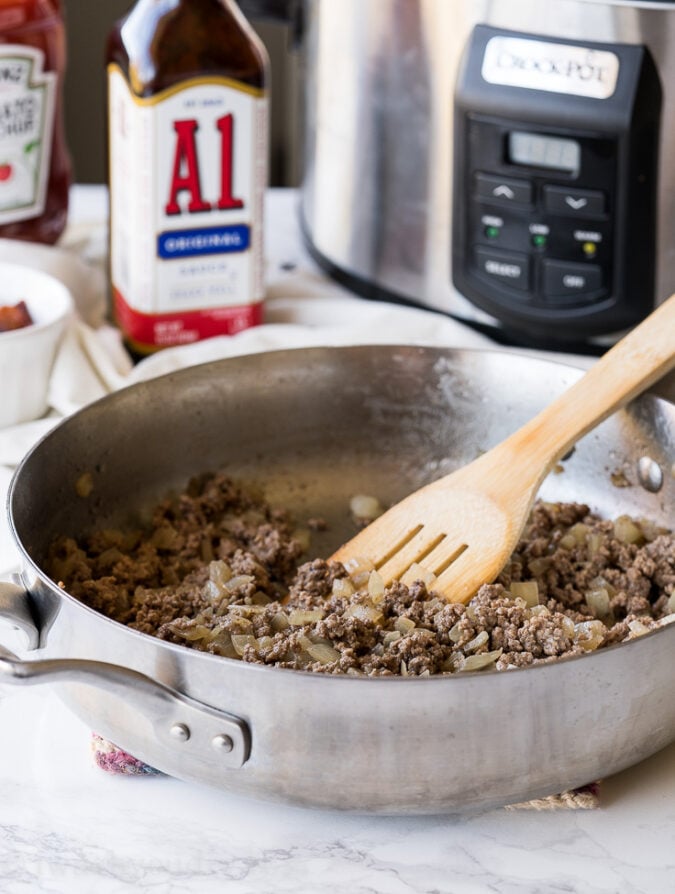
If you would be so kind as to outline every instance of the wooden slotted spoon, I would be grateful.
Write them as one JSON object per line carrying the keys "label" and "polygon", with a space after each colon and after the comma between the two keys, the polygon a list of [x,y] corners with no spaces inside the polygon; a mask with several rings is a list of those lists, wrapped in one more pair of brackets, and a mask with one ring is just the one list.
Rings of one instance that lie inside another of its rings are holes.
{"label": "wooden slotted spoon", "polygon": [[414,492],[380,516],[334,553],[331,558],[349,566],[364,558],[372,561],[387,585],[402,578],[407,582],[430,573],[436,576],[430,587],[453,602],[468,601],[481,584],[494,581],[517,545],[541,482],[578,439],[675,367],[675,294],[600,359],[580,380],[514,434],[468,465]]}

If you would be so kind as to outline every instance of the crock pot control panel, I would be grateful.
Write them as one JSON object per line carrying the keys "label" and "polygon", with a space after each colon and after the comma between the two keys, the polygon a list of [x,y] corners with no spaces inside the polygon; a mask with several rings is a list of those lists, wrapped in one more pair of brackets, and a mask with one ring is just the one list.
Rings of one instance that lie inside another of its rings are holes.
{"label": "crock pot control panel", "polygon": [[452,262],[454,286],[469,300],[514,332],[551,342],[582,339],[619,332],[643,318],[654,307],[657,165],[661,93],[659,78],[647,49],[637,46],[571,42],[478,26],[474,31],[463,62],[456,88]]}

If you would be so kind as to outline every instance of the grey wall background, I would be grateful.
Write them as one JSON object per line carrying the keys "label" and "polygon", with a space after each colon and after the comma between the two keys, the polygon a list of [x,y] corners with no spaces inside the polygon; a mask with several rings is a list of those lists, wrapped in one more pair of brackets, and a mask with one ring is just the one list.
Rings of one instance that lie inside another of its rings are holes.
{"label": "grey wall background", "polygon": [[[81,183],[103,183],[106,176],[105,118],[105,41],[114,22],[125,14],[133,4],[132,0],[65,0],[68,43],[68,65],[65,87],[65,115],[67,136],[74,166],[74,179]],[[288,29],[280,25],[252,22],[265,44],[271,59],[271,121],[270,184],[275,185],[297,185],[300,173],[299,132],[300,128],[299,65],[298,52],[290,47],[291,40]]]}

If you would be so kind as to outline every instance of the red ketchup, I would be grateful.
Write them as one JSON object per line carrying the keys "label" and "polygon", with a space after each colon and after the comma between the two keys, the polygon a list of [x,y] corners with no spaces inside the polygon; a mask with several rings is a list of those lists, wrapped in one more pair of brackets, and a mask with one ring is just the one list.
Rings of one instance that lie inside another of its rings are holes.
{"label": "red ketchup", "polygon": [[55,243],[66,225],[71,168],[64,132],[63,105],[63,83],[66,61],[65,32],[60,3],[55,0],[0,0],[0,237],[47,243]]}

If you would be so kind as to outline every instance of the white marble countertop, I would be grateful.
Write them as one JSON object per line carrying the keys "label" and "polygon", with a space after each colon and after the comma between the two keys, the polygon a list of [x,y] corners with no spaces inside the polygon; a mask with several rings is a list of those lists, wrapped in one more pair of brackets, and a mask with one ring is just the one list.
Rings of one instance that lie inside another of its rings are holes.
{"label": "white marble countertop", "polygon": [[[230,894],[316,894],[442,894],[553,892],[666,894],[675,891],[675,746],[602,783],[600,808],[587,811],[494,811],[480,815],[397,818],[356,816],[270,805],[202,788],[162,776],[124,777],[107,775],[92,762],[89,730],[44,687],[0,690],[0,894],[28,894],[34,892],[79,894],[148,891],[170,894],[223,892]],[[289,197],[280,198],[276,213],[285,218],[273,228],[284,236],[283,256],[304,266],[303,288],[326,287],[321,275],[306,258],[298,242]],[[277,268],[270,273],[272,291],[279,293],[295,274]],[[75,205],[81,224],[94,205],[80,192]],[[0,642],[8,642],[2,629]]]}

